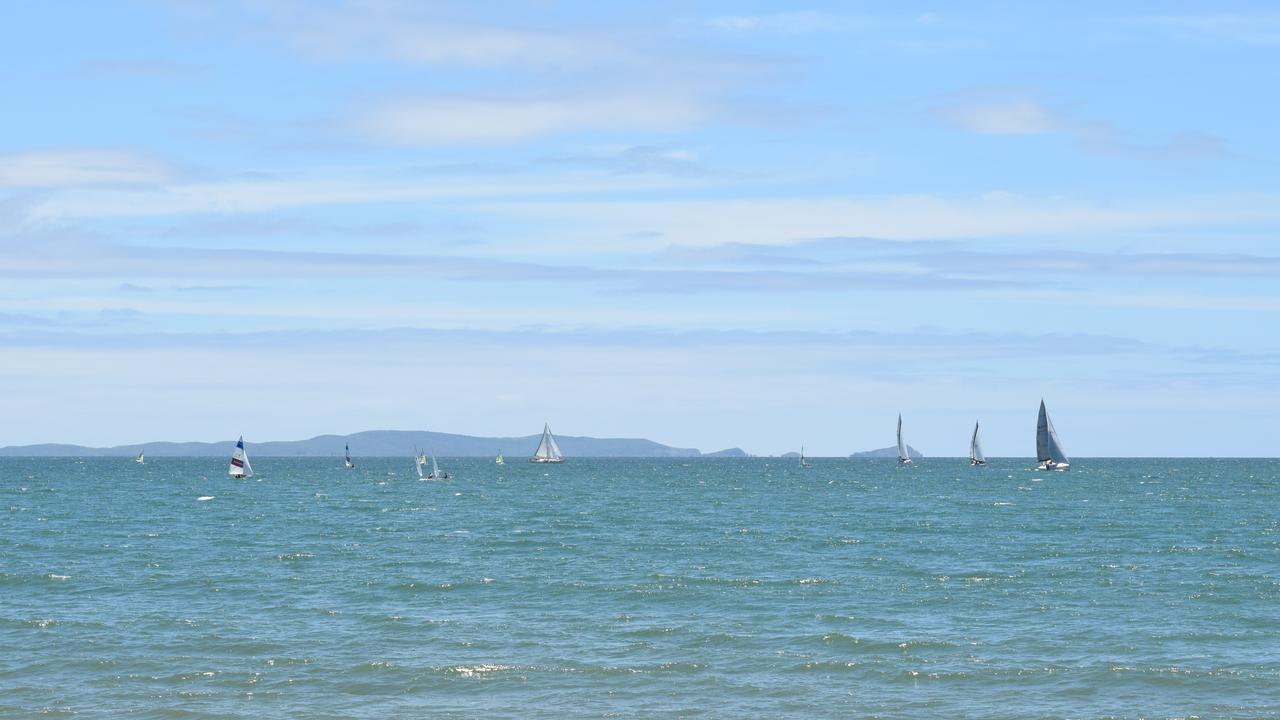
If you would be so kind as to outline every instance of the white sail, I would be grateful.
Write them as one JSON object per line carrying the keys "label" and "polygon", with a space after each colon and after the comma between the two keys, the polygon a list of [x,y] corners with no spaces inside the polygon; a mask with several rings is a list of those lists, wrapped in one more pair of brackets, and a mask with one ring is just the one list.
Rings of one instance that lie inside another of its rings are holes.
{"label": "white sail", "polygon": [[351,469],[355,467],[350,455],[349,448],[349,444],[344,446],[344,465],[347,469]]}
{"label": "white sail", "polygon": [[1042,398],[1037,423],[1037,460],[1040,464],[1039,469],[1059,469],[1064,470],[1069,468],[1069,460],[1066,456],[1046,409]]}
{"label": "white sail", "polygon": [[421,455],[415,451],[414,460],[414,466],[419,479],[426,479],[423,470],[423,460]]}
{"label": "white sail", "polygon": [[912,461],[907,450],[903,440],[902,429],[902,418],[899,414],[897,426],[897,440],[898,462],[901,464],[911,464]]}
{"label": "white sail", "polygon": [[538,463],[558,463],[563,461],[563,455],[554,436],[549,429],[549,424],[544,424],[544,431],[538,447],[530,461]]}
{"label": "white sail", "polygon": [[145,464],[145,450],[139,452],[138,456],[136,457],[135,462],[139,464]]}
{"label": "white sail", "polygon": [[975,421],[975,425],[971,439],[970,450],[970,459],[972,465],[981,465],[986,463],[985,457],[981,445],[979,423]]}
{"label": "white sail", "polygon": [[231,458],[229,470],[229,475],[234,478],[252,477],[252,470],[244,445],[242,435],[238,440]]}
{"label": "white sail", "polygon": [[505,464],[505,460],[500,450],[499,450],[495,459],[495,464],[500,465]]}

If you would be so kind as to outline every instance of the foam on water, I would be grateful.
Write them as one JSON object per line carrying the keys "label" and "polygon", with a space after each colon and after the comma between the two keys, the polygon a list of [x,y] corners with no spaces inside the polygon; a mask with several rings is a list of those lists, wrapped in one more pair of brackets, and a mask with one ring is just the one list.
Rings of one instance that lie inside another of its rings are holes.
{"label": "foam on water", "polygon": [[769,460],[572,460],[554,468],[447,459],[452,480],[429,484],[393,474],[404,460],[367,458],[349,472],[336,460],[255,458],[258,483],[220,478],[222,459],[158,458],[140,467],[130,459],[0,459],[0,699],[0,717],[546,717],[1260,717],[1280,715],[1280,462],[1259,460],[1078,460],[1069,473],[1036,474],[1026,461],[996,460],[977,470],[961,460],[929,460],[903,470],[893,462],[816,459],[811,470]]}

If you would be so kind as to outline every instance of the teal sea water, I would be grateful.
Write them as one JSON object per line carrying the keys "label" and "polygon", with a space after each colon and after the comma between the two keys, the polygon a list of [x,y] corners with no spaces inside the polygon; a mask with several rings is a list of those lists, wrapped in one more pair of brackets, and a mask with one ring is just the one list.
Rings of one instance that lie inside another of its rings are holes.
{"label": "teal sea water", "polygon": [[817,459],[808,471],[787,460],[571,460],[560,466],[447,459],[450,481],[418,482],[407,459],[361,459],[353,472],[336,460],[254,458],[255,479],[230,480],[221,458],[90,459],[0,458],[0,717],[286,718],[559,718],[1280,717],[1280,462],[1273,460],[1077,460],[1069,473],[1033,473],[1030,460],[1001,460],[975,470],[962,460],[927,459],[911,469],[880,460]]}

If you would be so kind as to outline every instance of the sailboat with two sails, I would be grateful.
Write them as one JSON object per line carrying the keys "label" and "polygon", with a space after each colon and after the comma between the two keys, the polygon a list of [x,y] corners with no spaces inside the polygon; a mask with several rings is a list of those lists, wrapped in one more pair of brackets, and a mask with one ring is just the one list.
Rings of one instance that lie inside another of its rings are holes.
{"label": "sailboat with two sails", "polygon": [[446,472],[440,470],[437,463],[435,453],[431,453],[430,457],[432,469],[430,473],[424,479],[433,480],[450,479],[450,475]]}
{"label": "sailboat with two sails", "polygon": [[1070,467],[1070,463],[1062,446],[1042,399],[1039,409],[1036,437],[1038,470],[1043,471],[1067,471]]}
{"label": "sailboat with two sails", "polygon": [[544,423],[544,430],[539,444],[534,454],[529,461],[533,463],[560,463],[564,461],[564,457],[553,434],[550,432],[549,423]]}
{"label": "sailboat with two sails", "polygon": [[350,455],[349,448],[349,444],[344,446],[344,467],[347,469],[354,469],[355,467],[354,463]]}
{"label": "sailboat with two sails", "polygon": [[233,478],[248,478],[253,477],[253,471],[246,452],[243,440],[243,436],[240,436],[233,451],[230,462],[229,471],[229,476]]}
{"label": "sailboat with two sails", "polygon": [[802,443],[799,458],[799,467],[804,468],[810,468],[811,464],[808,462],[804,453],[804,447]]}
{"label": "sailboat with two sails", "polygon": [[135,459],[135,463],[140,464],[145,464],[145,449],[141,449],[139,453]]}
{"label": "sailboat with two sails", "polygon": [[901,465],[909,465],[913,463],[903,439],[902,428],[902,417],[900,413],[898,418],[897,427],[897,441],[898,463]]}
{"label": "sailboat with two sails", "polygon": [[982,449],[980,435],[979,422],[975,421],[975,425],[971,439],[969,453],[969,458],[972,466],[979,466],[986,465],[986,460]]}

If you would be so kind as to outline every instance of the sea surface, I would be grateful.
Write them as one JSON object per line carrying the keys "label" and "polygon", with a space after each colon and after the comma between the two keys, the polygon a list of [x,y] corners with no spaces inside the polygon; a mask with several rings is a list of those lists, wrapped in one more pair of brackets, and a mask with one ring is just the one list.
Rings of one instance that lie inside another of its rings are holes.
{"label": "sea surface", "polygon": [[559,466],[442,458],[452,480],[419,482],[408,459],[363,459],[349,472],[335,459],[254,458],[254,479],[228,479],[225,458],[154,458],[139,466],[130,459],[0,458],[0,717],[165,718],[804,718],[1280,717],[1280,460],[1077,460],[1069,473],[1036,473],[1029,460],[996,459],[982,469],[957,459],[925,459],[905,469],[888,460],[814,459],[810,470],[783,459],[570,460]]}

